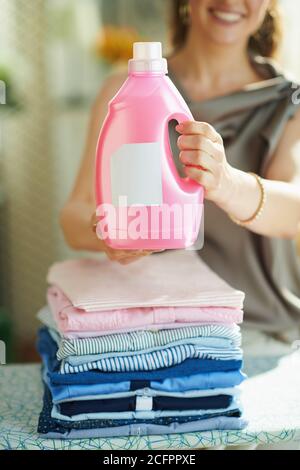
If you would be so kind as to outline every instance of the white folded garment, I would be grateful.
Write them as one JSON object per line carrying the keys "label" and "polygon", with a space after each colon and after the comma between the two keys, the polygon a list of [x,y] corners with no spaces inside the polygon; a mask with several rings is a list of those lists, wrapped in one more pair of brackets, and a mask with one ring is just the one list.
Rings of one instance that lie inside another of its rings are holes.
{"label": "white folded garment", "polygon": [[70,260],[54,264],[49,271],[47,280],[51,284],[58,286],[71,301],[74,306],[89,312],[119,308],[127,308],[152,306],[219,307],[242,308],[244,299],[244,293],[232,288],[209,268],[195,251],[169,251],[164,253],[147,256],[134,263],[124,266],[106,259],[84,259]]}

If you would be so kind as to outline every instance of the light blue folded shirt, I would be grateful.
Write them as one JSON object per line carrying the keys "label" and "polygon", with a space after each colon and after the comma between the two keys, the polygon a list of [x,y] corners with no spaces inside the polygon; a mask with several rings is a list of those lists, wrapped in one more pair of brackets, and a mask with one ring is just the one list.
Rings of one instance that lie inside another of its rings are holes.
{"label": "light blue folded shirt", "polygon": [[[107,399],[107,398],[112,399],[123,398],[135,396],[140,397],[153,397],[162,396],[178,398],[190,398],[211,397],[221,395],[229,395],[233,397],[240,397],[240,389],[237,387],[217,388],[205,390],[190,390],[181,392],[167,391],[159,391],[147,387],[145,388],[134,390],[127,390],[120,392],[110,393],[94,394],[87,395],[85,389],[77,390],[70,390],[66,387],[60,387],[62,390],[56,390],[55,396],[52,395],[53,403],[58,404],[76,400],[77,401],[81,401]],[[50,390],[52,387],[44,369],[43,374],[43,379]]]}
{"label": "light blue folded shirt", "polygon": [[[241,371],[229,371],[227,372],[205,373],[195,374],[191,376],[170,378],[162,381],[153,381],[149,382],[149,386],[144,388],[146,393],[159,395],[163,394],[171,396],[180,396],[187,397],[186,393],[193,392],[205,392],[206,395],[215,391],[226,389],[231,389],[244,381],[246,377]],[[105,383],[81,385],[82,384],[62,385],[52,384],[49,379],[46,368],[44,374],[44,379],[51,391],[53,402],[57,403],[68,400],[90,397],[114,395],[116,398],[118,394],[125,397],[127,393],[132,393],[130,380],[116,383]]]}

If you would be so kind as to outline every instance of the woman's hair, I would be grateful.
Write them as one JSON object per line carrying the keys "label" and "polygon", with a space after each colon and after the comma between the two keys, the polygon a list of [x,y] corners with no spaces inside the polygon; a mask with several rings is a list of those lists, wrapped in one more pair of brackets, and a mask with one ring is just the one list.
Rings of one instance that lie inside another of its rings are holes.
{"label": "woman's hair", "polygon": [[[264,57],[273,58],[275,57],[281,44],[282,34],[282,18],[278,3],[278,0],[271,0],[271,3],[264,20],[258,31],[249,38],[249,52],[255,53]],[[184,45],[189,31],[188,16],[188,8],[189,0],[171,0],[171,39],[174,49],[179,49]]]}

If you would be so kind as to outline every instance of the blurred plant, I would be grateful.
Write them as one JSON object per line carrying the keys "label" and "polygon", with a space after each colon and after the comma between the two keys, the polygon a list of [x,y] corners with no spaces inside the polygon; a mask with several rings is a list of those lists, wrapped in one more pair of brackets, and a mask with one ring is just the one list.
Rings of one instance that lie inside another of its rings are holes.
{"label": "blurred plant", "polygon": [[126,62],[132,57],[132,47],[134,42],[138,42],[143,40],[142,36],[133,28],[125,27],[119,27],[110,25],[103,28],[99,33],[96,39],[95,46],[95,51],[98,56],[111,64]]}

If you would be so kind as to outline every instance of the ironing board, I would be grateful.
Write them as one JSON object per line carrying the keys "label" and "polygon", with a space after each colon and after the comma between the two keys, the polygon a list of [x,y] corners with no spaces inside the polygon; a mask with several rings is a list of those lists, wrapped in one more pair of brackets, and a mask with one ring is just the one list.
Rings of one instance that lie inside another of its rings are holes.
{"label": "ironing board", "polygon": [[249,421],[249,426],[244,431],[216,431],[156,436],[133,436],[129,437],[71,440],[52,440],[40,438],[36,432],[38,417],[42,404],[42,386],[40,376],[40,365],[5,365],[0,367],[0,389],[1,393],[0,408],[0,449],[67,450],[89,449],[114,450],[182,450],[210,448],[210,449],[239,448],[253,449],[262,444],[276,444],[289,441],[300,442],[300,353],[296,351],[292,354],[279,360],[271,362],[266,358],[256,358],[246,364],[246,368],[251,377],[243,384],[243,399],[245,414]]}

